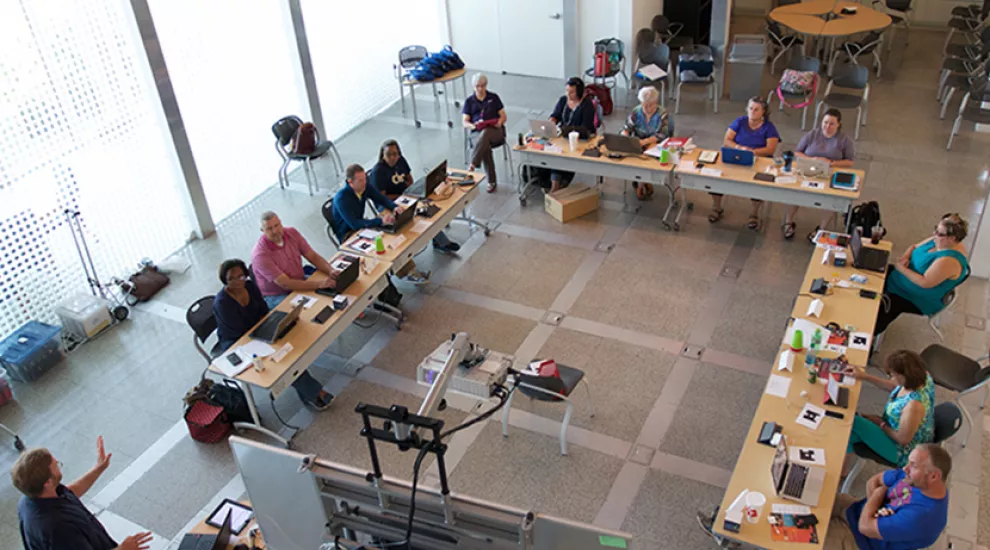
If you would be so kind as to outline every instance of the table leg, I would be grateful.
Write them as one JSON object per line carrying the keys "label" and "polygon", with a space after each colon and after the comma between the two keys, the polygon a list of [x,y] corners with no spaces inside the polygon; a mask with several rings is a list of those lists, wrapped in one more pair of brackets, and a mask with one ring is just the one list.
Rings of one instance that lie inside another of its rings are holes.
{"label": "table leg", "polygon": [[455,220],[463,221],[475,226],[483,230],[485,236],[488,237],[493,229],[488,226],[488,224],[480,222],[472,216],[468,216],[466,209],[455,218]]}
{"label": "table leg", "polygon": [[447,116],[448,120],[447,121],[448,128],[453,128],[453,124],[452,120],[450,103],[448,90],[447,87],[447,81],[442,83],[443,88],[444,102],[446,108]]}
{"label": "table leg", "polygon": [[270,430],[264,427],[256,405],[250,385],[244,382],[236,381],[244,393],[250,413],[252,418],[252,422],[238,422],[234,423],[234,428],[240,430],[252,430],[272,438],[281,443],[287,448],[290,447],[290,442],[291,438],[285,438]]}
{"label": "table leg", "polygon": [[666,174],[663,185],[668,192],[669,202],[661,221],[665,228],[669,231],[672,227],[674,231],[679,231],[679,223],[675,220],[672,226],[669,222],[668,218],[676,202],[676,189],[673,185],[673,172]]}
{"label": "table leg", "polygon": [[413,109],[414,120],[416,128],[421,128],[421,123],[418,117],[417,106],[416,102],[415,91],[416,85],[410,85],[410,96]]}

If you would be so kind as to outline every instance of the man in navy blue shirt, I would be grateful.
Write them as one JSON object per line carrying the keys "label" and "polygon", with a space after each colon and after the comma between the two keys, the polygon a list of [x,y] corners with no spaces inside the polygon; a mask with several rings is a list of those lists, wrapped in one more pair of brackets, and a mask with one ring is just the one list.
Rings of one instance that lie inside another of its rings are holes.
{"label": "man in navy blue shirt", "polygon": [[105,453],[102,436],[97,439],[98,456],[96,465],[79,479],[68,485],[62,485],[61,463],[56,460],[46,448],[31,449],[22,453],[12,468],[11,475],[14,486],[25,495],[18,502],[19,524],[24,550],[146,550],[152,538],[151,532],[141,532],[126,538],[119,545],[111,538],[104,527],[79,500],[91,487],[109,465],[112,454]]}
{"label": "man in navy blue shirt", "polygon": [[507,117],[502,103],[498,95],[487,91],[488,78],[482,73],[477,73],[472,79],[475,93],[465,99],[462,110],[464,127],[470,130],[470,139],[473,144],[472,159],[468,169],[472,171],[478,166],[483,165],[489,182],[486,190],[491,193],[496,190],[496,175],[492,148],[505,144],[505,138],[506,134],[504,126]]}

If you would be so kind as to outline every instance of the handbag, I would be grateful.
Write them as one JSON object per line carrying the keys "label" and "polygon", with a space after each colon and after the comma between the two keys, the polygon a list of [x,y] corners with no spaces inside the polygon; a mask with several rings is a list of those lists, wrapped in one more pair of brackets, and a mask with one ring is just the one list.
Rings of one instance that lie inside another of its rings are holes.
{"label": "handbag", "polygon": [[221,406],[212,404],[204,399],[193,402],[186,410],[184,418],[191,436],[194,440],[206,443],[215,443],[224,439],[232,431],[232,425]]}
{"label": "handbag", "polygon": [[806,95],[814,89],[816,78],[816,74],[811,71],[801,71],[790,69],[785,69],[782,75],[779,86],[780,90],[786,93],[796,95]]}
{"label": "handbag", "polygon": [[163,288],[169,284],[170,280],[168,276],[158,270],[158,268],[152,265],[146,265],[139,271],[131,275],[128,281],[119,283],[126,296],[127,303],[132,306],[140,302],[144,302],[149,300]]}

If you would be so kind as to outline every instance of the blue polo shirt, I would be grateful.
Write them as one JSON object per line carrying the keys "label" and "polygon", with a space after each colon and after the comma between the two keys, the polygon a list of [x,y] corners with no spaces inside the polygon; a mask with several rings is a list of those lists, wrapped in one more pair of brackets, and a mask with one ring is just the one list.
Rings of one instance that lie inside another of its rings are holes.
{"label": "blue polo shirt", "polygon": [[760,127],[754,130],[749,127],[748,117],[744,115],[734,120],[728,127],[736,132],[735,143],[741,146],[756,149],[766,147],[769,139],[774,138],[781,139],[776,127],[769,121],[764,121]]}
{"label": "blue polo shirt", "polygon": [[473,123],[477,123],[483,120],[493,120],[499,118],[499,113],[504,107],[498,95],[488,91],[484,100],[479,100],[476,94],[472,94],[464,101],[462,113],[469,116],[469,120]]}
{"label": "blue polo shirt", "polygon": [[373,168],[369,175],[368,181],[372,185],[381,193],[385,195],[401,195],[406,189],[406,176],[411,174],[411,169],[405,158],[400,156],[394,167],[389,165],[384,161],[379,161]]}
{"label": "blue polo shirt", "polygon": [[36,498],[22,497],[18,504],[18,519],[24,550],[110,550],[116,548],[117,544],[109,535],[104,527],[82,503],[70,489],[60,484],[56,489],[57,496],[53,498]]}
{"label": "blue polo shirt", "polygon": [[846,518],[858,546],[861,550],[909,550],[928,547],[934,544],[947,524],[948,502],[948,495],[941,499],[932,499],[924,495],[922,491],[908,484],[904,479],[906,472],[902,469],[886,471],[882,480],[888,488],[884,506],[893,513],[877,520],[880,539],[871,539],[860,533],[858,524],[866,499],[861,500],[849,506],[846,512]]}

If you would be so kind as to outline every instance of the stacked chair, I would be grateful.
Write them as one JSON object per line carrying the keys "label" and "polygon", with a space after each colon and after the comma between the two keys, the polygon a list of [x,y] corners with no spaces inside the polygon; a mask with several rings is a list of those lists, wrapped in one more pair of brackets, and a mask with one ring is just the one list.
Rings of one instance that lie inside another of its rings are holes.
{"label": "stacked chair", "polygon": [[948,24],[949,32],[944,46],[936,97],[941,104],[941,118],[945,118],[952,99],[957,91],[963,93],[947,144],[947,149],[951,148],[954,137],[959,133],[963,122],[978,124],[990,124],[990,109],[984,108],[984,103],[990,101],[990,87],[987,82],[990,71],[990,28],[987,18],[990,13],[990,0],[986,0],[983,5],[959,6],[952,10],[953,17]]}

